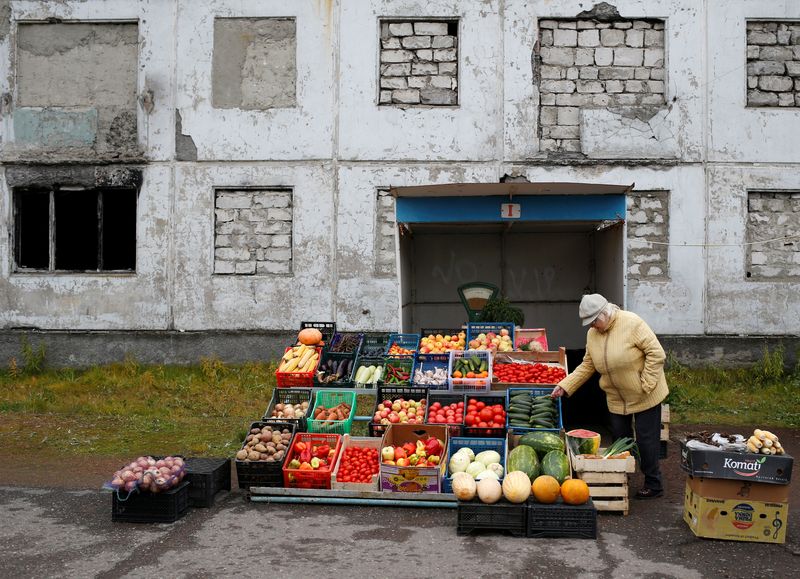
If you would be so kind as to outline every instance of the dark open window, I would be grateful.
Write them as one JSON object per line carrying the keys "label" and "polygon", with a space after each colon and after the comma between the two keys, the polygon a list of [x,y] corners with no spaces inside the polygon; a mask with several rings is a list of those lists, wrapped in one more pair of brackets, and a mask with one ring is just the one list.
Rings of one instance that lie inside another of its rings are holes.
{"label": "dark open window", "polygon": [[136,215],[137,191],[133,189],[99,189],[77,190],[55,189],[51,190],[27,190],[15,191],[15,257],[17,270],[62,271],[134,271],[136,258]]}

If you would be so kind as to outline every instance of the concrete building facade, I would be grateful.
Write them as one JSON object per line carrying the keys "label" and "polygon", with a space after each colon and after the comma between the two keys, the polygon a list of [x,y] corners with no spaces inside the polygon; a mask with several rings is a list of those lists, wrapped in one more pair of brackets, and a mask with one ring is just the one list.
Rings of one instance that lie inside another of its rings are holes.
{"label": "concrete building facade", "polygon": [[[210,351],[232,359],[272,355],[302,320],[335,320],[341,329],[408,331],[466,320],[453,288],[486,276],[526,310],[527,325],[547,327],[553,343],[581,348],[583,337],[575,312],[582,292],[603,290],[641,316],[690,358],[702,350],[710,361],[723,359],[749,335],[798,344],[800,303],[800,3],[751,0],[626,0],[594,5],[574,0],[62,0],[0,0],[0,341],[4,355],[16,352],[20,333],[36,331],[67,364],[117,358],[130,351],[142,359],[185,361]],[[404,187],[506,182],[627,185],[616,241],[600,239],[603,223],[495,224],[477,232],[463,224],[403,224],[397,218]],[[99,335],[110,345],[94,356],[74,353]],[[204,346],[169,349],[185,333]],[[214,351],[213,335],[231,346]]]}

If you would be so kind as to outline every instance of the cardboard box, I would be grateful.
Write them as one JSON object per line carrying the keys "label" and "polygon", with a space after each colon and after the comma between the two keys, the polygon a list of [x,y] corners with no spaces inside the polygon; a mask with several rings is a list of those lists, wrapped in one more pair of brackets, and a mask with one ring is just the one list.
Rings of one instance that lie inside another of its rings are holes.
{"label": "cardboard box", "polygon": [[790,483],[793,459],[790,455],[766,455],[709,450],[703,450],[688,448],[685,441],[681,441],[681,466],[683,470],[695,477],[728,479],[785,485]]}
{"label": "cardboard box", "polygon": [[696,536],[716,539],[783,544],[786,538],[788,503],[767,502],[741,499],[724,499],[706,498],[694,492],[688,480],[685,487],[684,520]]}
{"label": "cardboard box", "polygon": [[527,342],[532,341],[537,341],[544,351],[548,351],[548,346],[546,328],[516,328],[514,335],[514,350],[520,350],[521,341]]}
{"label": "cardboard box", "polygon": [[370,483],[365,483],[343,482],[338,481],[338,475],[341,463],[347,448],[353,446],[361,448],[374,448],[378,450],[378,460],[380,460],[381,439],[372,437],[352,437],[348,434],[345,434],[342,439],[342,445],[333,472],[331,482],[331,488],[335,490],[379,491],[379,474],[372,475]]}
{"label": "cardboard box", "polygon": [[693,492],[705,498],[761,501],[773,503],[785,503],[789,501],[790,485],[781,485],[740,480],[694,477],[690,475],[687,479],[687,483]]}
{"label": "cardboard box", "polygon": [[425,440],[430,436],[438,438],[443,444],[443,451],[438,467],[403,467],[381,464],[380,471],[380,490],[391,492],[441,493],[448,459],[447,450],[449,442],[447,426],[439,425],[426,425],[392,424],[385,433],[381,442],[381,447],[396,445],[401,445],[407,442],[416,443],[417,440]]}

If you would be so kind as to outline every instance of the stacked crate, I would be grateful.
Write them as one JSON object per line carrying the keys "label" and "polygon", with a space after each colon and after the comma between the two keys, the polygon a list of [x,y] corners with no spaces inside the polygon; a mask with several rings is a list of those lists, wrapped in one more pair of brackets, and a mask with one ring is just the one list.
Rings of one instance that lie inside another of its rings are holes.
{"label": "stacked crate", "polygon": [[635,460],[632,456],[616,459],[589,459],[579,455],[573,455],[570,450],[569,454],[575,476],[583,480],[589,485],[590,496],[597,510],[601,511],[618,512],[626,516],[629,511],[629,491],[628,478],[629,474],[635,472]]}

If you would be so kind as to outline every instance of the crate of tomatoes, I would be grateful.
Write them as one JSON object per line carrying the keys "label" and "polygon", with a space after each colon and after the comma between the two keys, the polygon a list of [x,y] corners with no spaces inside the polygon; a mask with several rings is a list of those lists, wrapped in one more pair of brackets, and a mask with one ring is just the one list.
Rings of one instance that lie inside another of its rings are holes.
{"label": "crate of tomatoes", "polygon": [[355,437],[346,434],[343,437],[341,450],[332,477],[331,488],[341,490],[379,491],[379,487],[381,438]]}
{"label": "crate of tomatoes", "polygon": [[555,385],[568,374],[565,348],[561,348],[557,351],[549,352],[514,352],[497,354],[493,363],[492,390],[504,390],[521,385],[536,384]]}
{"label": "crate of tomatoes", "polygon": [[463,437],[479,437],[504,438],[506,433],[506,401],[504,396],[498,395],[476,395],[468,397],[464,418]]}

